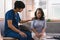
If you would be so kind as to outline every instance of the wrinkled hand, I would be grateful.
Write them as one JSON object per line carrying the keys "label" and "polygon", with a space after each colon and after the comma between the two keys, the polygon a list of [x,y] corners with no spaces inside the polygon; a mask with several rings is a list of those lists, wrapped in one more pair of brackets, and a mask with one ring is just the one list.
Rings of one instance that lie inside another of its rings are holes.
{"label": "wrinkled hand", "polygon": [[39,36],[42,37],[44,36],[44,33],[39,33]]}
{"label": "wrinkled hand", "polygon": [[39,38],[40,38],[39,35],[39,33],[35,33],[36,37]]}
{"label": "wrinkled hand", "polygon": [[19,34],[23,37],[27,37],[27,35],[23,32],[19,32]]}

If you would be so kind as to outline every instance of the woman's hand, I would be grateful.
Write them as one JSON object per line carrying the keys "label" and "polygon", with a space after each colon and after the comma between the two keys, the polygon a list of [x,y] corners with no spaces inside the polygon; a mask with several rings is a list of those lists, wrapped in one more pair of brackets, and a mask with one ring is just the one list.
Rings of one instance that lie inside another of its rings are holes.
{"label": "woman's hand", "polygon": [[37,31],[35,34],[37,38],[41,38],[39,36],[39,33]]}
{"label": "woman's hand", "polygon": [[27,35],[23,32],[20,31],[19,34],[23,37],[27,37]]}
{"label": "woman's hand", "polygon": [[39,33],[39,36],[42,37],[44,36],[44,33]]}

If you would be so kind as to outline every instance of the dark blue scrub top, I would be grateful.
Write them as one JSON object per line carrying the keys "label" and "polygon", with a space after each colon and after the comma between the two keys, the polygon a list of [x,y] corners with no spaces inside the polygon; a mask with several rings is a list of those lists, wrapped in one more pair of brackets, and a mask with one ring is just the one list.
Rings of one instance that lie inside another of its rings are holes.
{"label": "dark blue scrub top", "polygon": [[4,34],[6,35],[10,32],[15,32],[9,28],[8,25],[7,20],[12,20],[12,23],[14,26],[15,27],[18,29],[18,22],[21,21],[21,20],[18,13],[14,13],[14,10],[12,9],[8,11],[5,15],[5,27]]}

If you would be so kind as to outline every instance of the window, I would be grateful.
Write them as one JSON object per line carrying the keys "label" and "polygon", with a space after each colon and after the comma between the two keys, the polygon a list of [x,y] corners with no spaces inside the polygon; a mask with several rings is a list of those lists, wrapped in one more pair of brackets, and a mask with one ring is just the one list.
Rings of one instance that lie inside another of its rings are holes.
{"label": "window", "polygon": [[5,13],[9,10],[12,9],[12,0],[1,0],[0,3],[0,18],[4,18],[5,17]]}
{"label": "window", "polygon": [[48,18],[54,20],[60,20],[60,0],[48,0],[48,6],[47,10],[48,8],[48,12],[47,15],[48,13]]}
{"label": "window", "polygon": [[4,18],[4,0],[0,0],[0,18]]}

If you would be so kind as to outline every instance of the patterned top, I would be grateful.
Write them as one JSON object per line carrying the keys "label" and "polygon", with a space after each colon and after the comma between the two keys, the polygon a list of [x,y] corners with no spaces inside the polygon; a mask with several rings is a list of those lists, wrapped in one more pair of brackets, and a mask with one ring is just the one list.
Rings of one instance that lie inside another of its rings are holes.
{"label": "patterned top", "polygon": [[35,30],[40,33],[44,27],[45,29],[46,27],[46,21],[44,20],[33,20],[31,23],[31,30],[33,28],[37,29]]}

